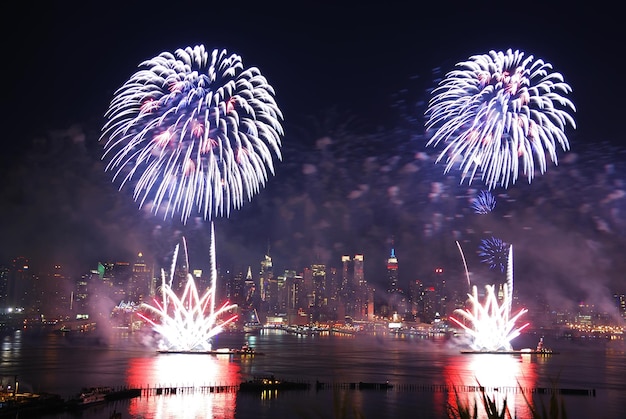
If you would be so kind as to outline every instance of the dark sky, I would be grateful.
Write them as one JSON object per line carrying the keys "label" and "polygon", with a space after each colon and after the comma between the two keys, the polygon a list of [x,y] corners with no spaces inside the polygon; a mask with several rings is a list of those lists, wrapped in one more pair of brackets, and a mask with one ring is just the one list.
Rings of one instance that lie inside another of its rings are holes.
{"label": "dark sky", "polygon": [[[285,117],[284,158],[266,189],[230,218],[217,220],[218,252],[229,263],[240,259],[256,265],[269,243],[278,267],[303,267],[314,257],[338,265],[337,254],[365,253],[369,271],[378,280],[393,237],[405,281],[427,274],[428,264],[458,262],[455,239],[460,239],[472,254],[481,235],[497,234],[517,244],[522,280],[533,284],[541,274],[550,277],[555,289],[567,290],[572,298],[584,298],[597,291],[590,276],[598,275],[598,290],[624,285],[618,251],[624,236],[624,157],[605,144],[620,145],[625,104],[620,91],[624,38],[619,11],[596,2],[492,2],[381,2],[370,6],[354,2],[105,2],[48,2],[44,6],[20,3],[3,31],[5,105],[0,170],[3,181],[0,209],[0,262],[22,253],[45,263],[60,259],[75,272],[91,268],[95,260],[127,256],[141,249],[163,259],[181,234],[197,240],[197,248],[205,249],[207,223],[178,226],[139,212],[128,191],[118,191],[103,172],[97,140],[110,99],[142,61],[164,52],[199,44],[240,54],[246,66],[258,66],[274,88]],[[434,80],[470,55],[518,48],[552,63],[572,87],[578,128],[568,131],[571,147],[569,159],[529,185],[520,184],[498,194],[500,213],[495,220],[475,219],[468,209],[468,198],[479,186],[458,188],[458,180],[443,176],[441,168],[422,158],[430,152],[423,145],[423,105]],[[567,263],[568,259],[584,264],[579,270]],[[329,137],[332,145],[325,147],[317,140]],[[541,252],[540,246],[549,246],[555,253]],[[602,254],[602,267],[593,255]]]}
{"label": "dark sky", "polygon": [[367,5],[356,2],[236,2],[151,2],[150,6],[135,2],[49,2],[35,10],[21,3],[13,17],[17,24],[3,28],[7,58],[5,86],[11,99],[9,110],[30,123],[21,129],[63,124],[99,117],[117,88],[135,71],[139,62],[162,52],[200,43],[210,48],[224,48],[242,55],[246,65],[259,67],[275,87],[286,116],[292,118],[325,105],[339,104],[375,115],[386,113],[389,92],[406,87],[408,77],[419,76],[429,82],[429,70],[440,67],[445,71],[470,55],[509,48],[520,49],[551,62],[574,88],[573,97],[578,106],[579,130],[603,136],[615,135],[617,130],[612,122],[624,114],[623,102],[610,87],[624,63],[622,51],[624,38],[617,9],[588,2],[583,6],[570,2],[526,2],[516,6],[493,2],[448,2],[440,6],[432,2],[426,6],[402,2],[389,2]]}

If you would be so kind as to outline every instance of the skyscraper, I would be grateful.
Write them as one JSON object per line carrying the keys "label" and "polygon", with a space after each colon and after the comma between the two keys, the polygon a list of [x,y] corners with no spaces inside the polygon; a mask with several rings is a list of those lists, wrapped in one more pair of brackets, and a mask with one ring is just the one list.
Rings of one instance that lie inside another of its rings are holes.
{"label": "skyscraper", "polygon": [[249,265],[247,272],[244,283],[244,292],[245,296],[244,300],[245,302],[243,308],[256,308],[254,306],[256,293],[256,289],[255,284],[253,279],[251,267]]}
{"label": "skyscraper", "polygon": [[363,254],[356,254],[354,257],[354,285],[358,286],[362,286],[365,282],[364,271],[364,258]]}
{"label": "skyscraper", "polygon": [[138,303],[146,301],[151,289],[154,289],[153,283],[154,277],[151,267],[146,262],[142,253],[139,252],[135,261],[132,266],[132,274],[128,286],[127,300]]}
{"label": "skyscraper", "polygon": [[24,257],[17,257],[12,261],[12,265],[9,271],[7,296],[8,294],[8,302],[7,306],[14,308],[18,307],[25,308],[30,302],[29,298],[33,288],[33,276],[30,270],[30,264],[28,259]]}
{"label": "skyscraper", "polygon": [[390,256],[387,261],[387,276],[388,282],[387,280],[388,285],[387,289],[388,293],[394,293],[398,292],[398,262],[397,258],[395,254],[395,250],[392,246]]}
{"label": "skyscraper", "polygon": [[311,264],[312,280],[313,306],[318,309],[326,305],[326,266],[323,264]]}
{"label": "skyscraper", "polygon": [[402,298],[398,285],[398,261],[395,254],[395,250],[392,246],[390,256],[387,260],[387,306],[384,315],[391,316],[397,313],[399,304]]}
{"label": "skyscraper", "polygon": [[261,266],[259,282],[259,292],[261,301],[268,301],[269,297],[268,293],[270,281],[273,279],[273,269],[272,258],[267,253],[261,262]]}
{"label": "skyscraper", "polygon": [[351,259],[349,255],[345,255],[341,257],[342,265],[342,273],[340,289],[340,294],[345,298],[348,294],[349,287],[351,283],[350,272],[350,265]]}

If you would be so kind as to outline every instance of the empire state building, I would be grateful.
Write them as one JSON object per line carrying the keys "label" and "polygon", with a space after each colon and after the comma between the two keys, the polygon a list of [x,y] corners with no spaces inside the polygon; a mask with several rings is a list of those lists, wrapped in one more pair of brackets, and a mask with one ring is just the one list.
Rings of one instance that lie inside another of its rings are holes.
{"label": "empire state building", "polygon": [[395,254],[395,249],[392,247],[390,256],[387,260],[387,290],[388,300],[387,304],[388,310],[388,315],[393,315],[397,314],[400,297],[400,293],[398,287],[398,262],[397,258]]}
{"label": "empire state building", "polygon": [[398,292],[398,262],[397,258],[395,254],[395,249],[392,247],[390,256],[387,261],[387,271],[388,287],[387,289],[388,293],[394,293]]}

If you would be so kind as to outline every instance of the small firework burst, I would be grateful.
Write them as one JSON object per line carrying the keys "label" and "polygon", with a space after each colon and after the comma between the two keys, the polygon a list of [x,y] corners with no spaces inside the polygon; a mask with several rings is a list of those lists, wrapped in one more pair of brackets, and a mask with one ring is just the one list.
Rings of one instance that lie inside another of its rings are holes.
{"label": "small firework burst", "polygon": [[493,237],[482,240],[478,252],[482,262],[489,264],[491,269],[498,269],[503,273],[507,265],[508,253],[509,244],[508,244],[500,239]]}
{"label": "small firework burst", "polygon": [[487,191],[482,191],[473,199],[472,207],[477,214],[487,214],[493,211],[496,205],[496,201],[494,197],[491,192]]}

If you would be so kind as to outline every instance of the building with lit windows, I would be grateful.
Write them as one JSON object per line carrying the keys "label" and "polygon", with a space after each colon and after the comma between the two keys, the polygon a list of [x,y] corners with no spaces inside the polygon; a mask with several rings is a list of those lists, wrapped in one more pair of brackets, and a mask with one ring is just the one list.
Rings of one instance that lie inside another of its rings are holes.
{"label": "building with lit windows", "polygon": [[402,298],[398,284],[398,260],[395,253],[395,249],[392,247],[386,266],[387,270],[387,300],[382,313],[386,318],[398,314],[399,305]]}
{"label": "building with lit windows", "polygon": [[132,265],[132,273],[128,284],[127,293],[127,300],[139,303],[146,301],[149,295],[154,295],[155,285],[154,273],[152,267],[145,261],[144,256],[141,252],[139,252],[136,260]]}

